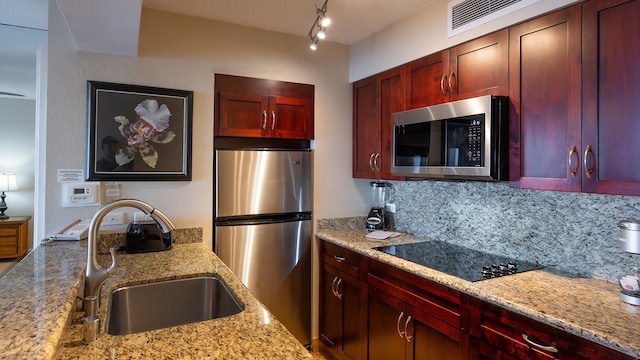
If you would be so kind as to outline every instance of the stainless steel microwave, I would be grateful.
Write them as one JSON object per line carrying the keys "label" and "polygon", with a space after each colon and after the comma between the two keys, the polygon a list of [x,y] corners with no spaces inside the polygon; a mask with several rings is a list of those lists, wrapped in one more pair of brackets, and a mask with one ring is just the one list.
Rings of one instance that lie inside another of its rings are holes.
{"label": "stainless steel microwave", "polygon": [[392,122],[393,130],[391,171],[393,175],[421,178],[497,181],[508,180],[508,128],[509,104],[508,97],[487,95],[480,97],[468,99],[400,112],[392,114]]}

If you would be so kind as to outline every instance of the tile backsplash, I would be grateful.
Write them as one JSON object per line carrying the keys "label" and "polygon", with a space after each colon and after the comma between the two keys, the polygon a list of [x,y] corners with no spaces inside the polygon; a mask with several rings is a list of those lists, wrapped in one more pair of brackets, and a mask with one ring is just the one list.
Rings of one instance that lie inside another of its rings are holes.
{"label": "tile backsplash", "polygon": [[618,277],[629,272],[634,267],[640,266],[640,255],[624,253],[619,246],[617,224],[620,220],[640,218],[640,197],[639,197],[512,189],[507,183],[427,181],[393,181],[395,192],[393,201],[397,206],[397,211],[393,216],[394,228],[425,238],[447,241],[480,250],[519,258],[523,260],[538,261],[548,268],[581,276],[616,282]]}

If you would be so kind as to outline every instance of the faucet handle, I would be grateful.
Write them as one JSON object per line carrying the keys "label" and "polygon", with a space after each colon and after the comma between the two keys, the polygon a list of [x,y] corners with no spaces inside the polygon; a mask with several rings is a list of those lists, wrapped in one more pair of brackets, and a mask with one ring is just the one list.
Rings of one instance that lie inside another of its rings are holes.
{"label": "faucet handle", "polygon": [[114,273],[116,269],[117,264],[116,261],[115,252],[116,254],[116,249],[112,247],[109,251],[111,255],[112,262],[106,269],[107,273],[110,275]]}

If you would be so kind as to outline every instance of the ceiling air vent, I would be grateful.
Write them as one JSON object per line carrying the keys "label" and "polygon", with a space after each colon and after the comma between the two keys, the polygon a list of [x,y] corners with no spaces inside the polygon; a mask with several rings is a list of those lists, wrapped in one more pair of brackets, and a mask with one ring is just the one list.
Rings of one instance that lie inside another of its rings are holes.
{"label": "ceiling air vent", "polygon": [[539,1],[540,0],[456,0],[448,2],[448,36],[450,37],[474,28],[480,25],[510,13]]}

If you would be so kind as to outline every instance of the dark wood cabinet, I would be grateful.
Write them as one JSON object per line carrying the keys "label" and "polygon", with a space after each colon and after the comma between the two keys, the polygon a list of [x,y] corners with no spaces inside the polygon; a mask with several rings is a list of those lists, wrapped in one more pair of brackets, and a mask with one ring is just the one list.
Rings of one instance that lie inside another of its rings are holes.
{"label": "dark wood cabinet", "polygon": [[320,276],[320,284],[319,339],[334,356],[340,359],[366,359],[366,307],[362,305],[366,302],[366,285],[359,277],[360,271],[364,271],[362,256],[330,243],[321,242],[322,270]]}
{"label": "dark wood cabinet", "polygon": [[357,178],[380,179],[400,179],[391,175],[391,159],[392,127],[391,114],[405,109],[405,75],[403,67],[398,67],[359,81],[353,84],[353,107],[354,111],[353,124],[353,177]]}
{"label": "dark wood cabinet", "polygon": [[418,359],[527,360],[531,359],[628,360],[633,358],[614,350],[559,328],[463,293],[415,274],[372,258],[367,257],[330,242],[318,240],[321,259],[319,317],[319,340],[332,356],[342,359]]}
{"label": "dark wood cabinet", "polygon": [[640,111],[640,67],[640,25],[637,20],[640,15],[640,2],[628,0],[591,0],[510,28],[510,98],[512,102],[510,129],[511,146],[510,155],[510,177],[512,186],[523,188],[629,195],[640,195],[640,149],[635,145],[640,128],[637,118]]}
{"label": "dark wood cabinet", "polygon": [[582,162],[582,191],[586,192],[629,195],[640,195],[640,147],[637,146],[640,133],[640,23],[640,1],[624,0],[594,0],[583,3],[582,70],[583,85],[582,98],[582,113],[583,119],[581,156]]}
{"label": "dark wood cabinet", "polygon": [[509,95],[511,103],[510,124],[510,179],[513,187],[552,190],[580,191],[579,165],[580,160],[581,138],[580,132],[581,126],[581,78],[580,49],[581,27],[581,5],[576,5],[535,19],[510,28],[509,73],[510,78]]}
{"label": "dark wood cabinet", "polygon": [[407,82],[407,108],[410,109],[473,97],[485,95],[508,95],[508,30],[504,29],[499,31],[434,54],[426,56],[406,64]]}
{"label": "dark wood cabinet", "polygon": [[376,156],[379,157],[381,142],[381,123],[380,118],[377,113],[377,98],[378,90],[375,76],[355,82],[353,86],[353,157],[352,164],[353,168],[352,175],[355,178],[376,178],[377,174],[377,169],[375,165]]}
{"label": "dark wood cabinet", "polygon": [[374,260],[370,260],[367,282],[369,286],[368,309],[368,347],[369,359],[469,359],[468,335],[465,331],[464,318],[460,312],[465,310],[461,305],[462,295],[451,289],[434,284],[427,280]]}
{"label": "dark wood cabinet", "polygon": [[529,360],[552,359],[603,360],[608,359],[629,360],[633,358],[626,355],[566,332],[560,329],[537,321],[525,316],[512,312],[500,307],[477,299],[470,300],[472,326],[470,331],[475,338],[471,346],[472,359],[514,359]]}
{"label": "dark wood cabinet", "polygon": [[412,109],[447,102],[449,93],[448,73],[449,61],[449,50],[440,52],[423,57],[406,64],[405,69],[407,76],[406,94],[407,96],[407,109]]}
{"label": "dark wood cabinet", "polygon": [[449,71],[446,83],[451,101],[486,95],[508,95],[508,81],[509,77],[508,70],[508,29],[504,29],[454,47],[449,50]]}
{"label": "dark wood cabinet", "polygon": [[310,85],[250,78],[219,74],[215,74],[216,109],[215,114],[215,136],[232,137],[303,139],[313,139],[314,86]]}

